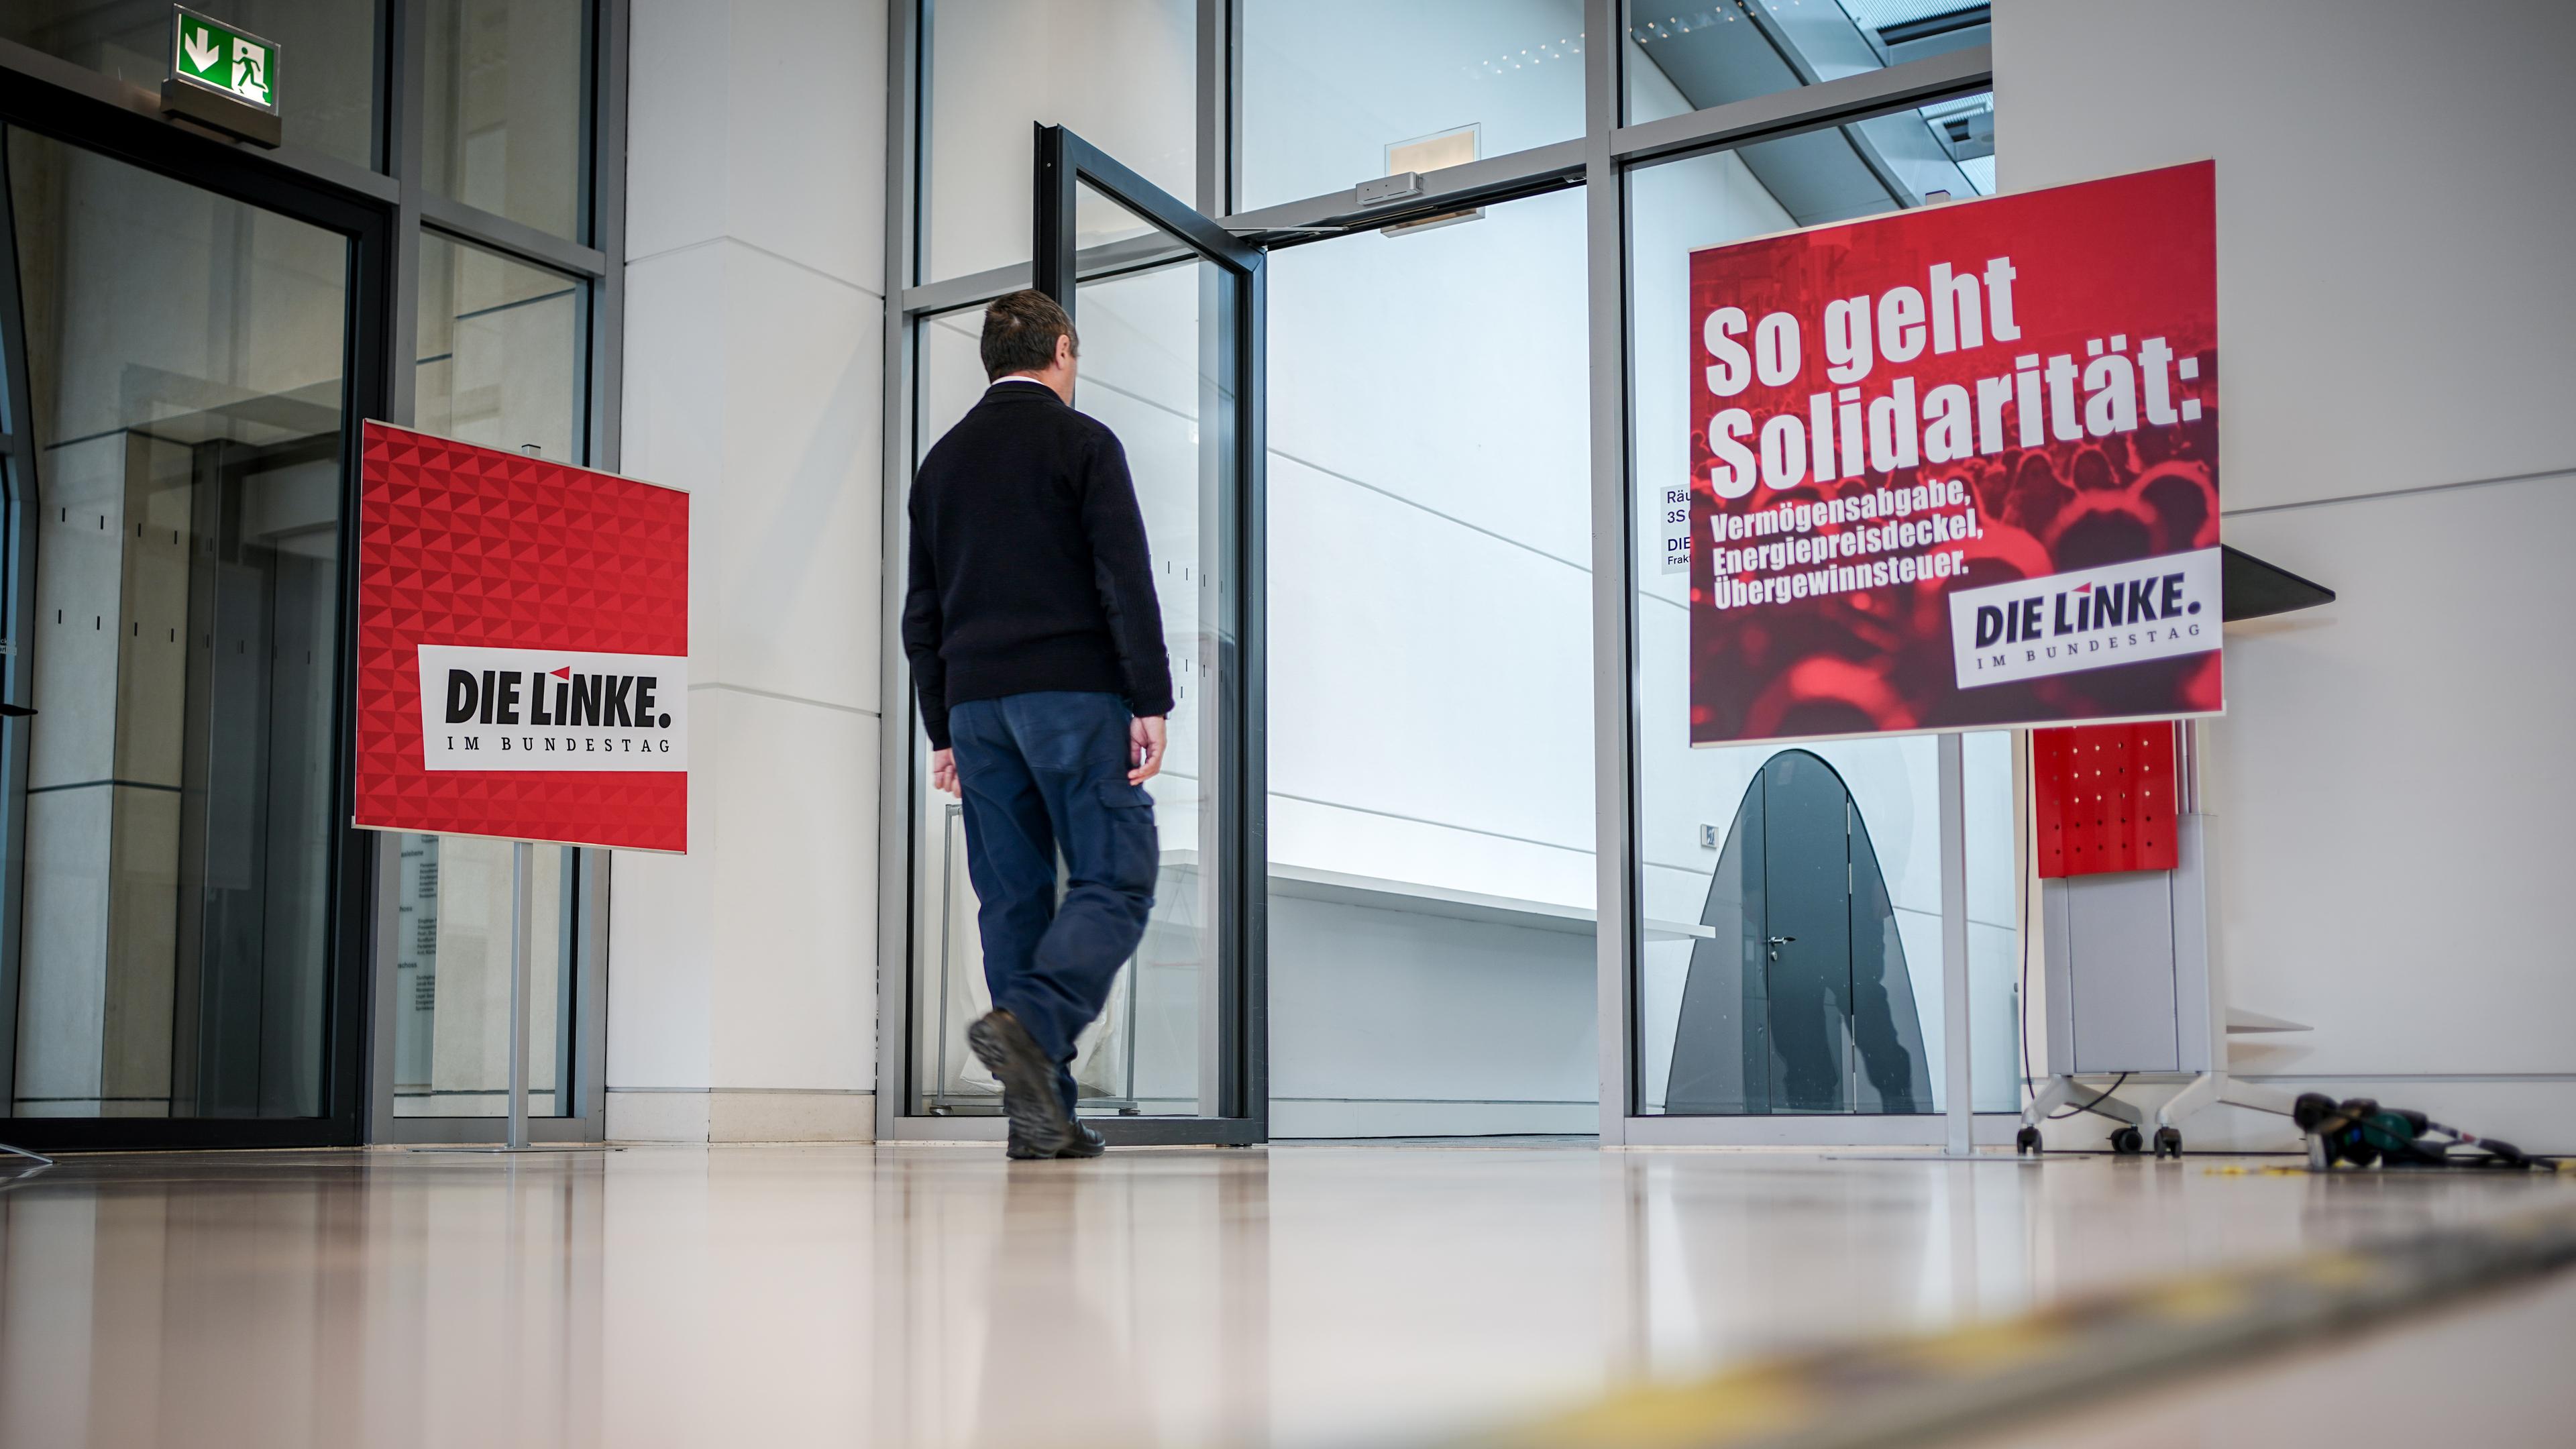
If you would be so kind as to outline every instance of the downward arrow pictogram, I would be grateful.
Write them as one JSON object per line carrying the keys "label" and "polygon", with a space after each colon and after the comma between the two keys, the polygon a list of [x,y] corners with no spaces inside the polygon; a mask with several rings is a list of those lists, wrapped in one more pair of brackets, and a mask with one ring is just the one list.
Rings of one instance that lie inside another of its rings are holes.
{"label": "downward arrow pictogram", "polygon": [[184,48],[188,59],[197,71],[210,75],[221,54],[221,48],[213,39],[210,29],[200,28],[184,37]]}

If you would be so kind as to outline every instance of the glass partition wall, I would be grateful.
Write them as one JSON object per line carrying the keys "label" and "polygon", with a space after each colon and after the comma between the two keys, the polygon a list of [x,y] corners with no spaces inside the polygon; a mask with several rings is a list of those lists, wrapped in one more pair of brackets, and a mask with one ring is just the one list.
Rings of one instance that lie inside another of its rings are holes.
{"label": "glass partition wall", "polygon": [[[0,477],[5,487],[5,642],[0,651],[0,1028],[1,1140],[68,1147],[456,1140],[496,1135],[508,1065],[507,843],[358,832],[347,825],[346,609],[359,419],[380,418],[460,438],[613,468],[617,331],[622,180],[622,113],[623,0],[396,0],[331,7],[253,1],[227,14],[290,52],[279,149],[238,146],[131,106],[167,72],[170,9],[66,1],[9,8],[0,29]],[[598,1135],[605,853],[540,851],[541,930],[531,1051],[538,1136]]]}
{"label": "glass partition wall", "polygon": [[1338,237],[1272,252],[1269,489],[1268,893],[1272,1130],[1275,1137],[1588,1133],[1597,1128],[1590,594],[1585,467],[1584,375],[1583,193],[1574,189],[1505,202],[1441,225]]}
{"label": "glass partition wall", "polygon": [[[891,576],[912,458],[978,393],[977,307],[1031,278],[1025,236],[1029,123],[1068,123],[1272,254],[1264,585],[1245,652],[1265,662],[1268,705],[1250,725],[1267,782],[1199,780],[1199,805],[1255,812],[1271,1019],[1260,1039],[1276,1134],[1598,1130],[1606,1141],[1942,1142],[1952,1050],[1965,1039],[1974,1112],[2011,1113],[2019,1099],[2020,740],[1996,731],[1962,739],[1970,1013],[1944,1019],[1938,738],[1925,736],[1692,752],[1682,712],[1687,579],[1662,573],[1661,516],[1688,469],[1686,257],[1690,248],[1992,192],[1995,137],[1985,7],[1912,0],[1705,4],[1652,14],[1609,0],[1374,6],[1203,0],[1123,7],[1110,29],[1055,35],[1028,0],[922,0],[893,7],[889,125],[887,533]],[[920,990],[925,949],[965,959],[973,922],[940,863],[963,846],[920,780],[919,744],[888,732],[884,959],[917,963],[886,995],[881,1132],[943,1136],[921,1084],[959,1085],[950,1017],[976,1005]],[[1143,977],[1086,1049],[1085,1093],[1134,1110],[1101,1066],[1139,1047],[1152,1002]],[[1503,1085],[1443,1032],[1485,1052],[1535,1062],[1571,1045],[1571,1078]],[[1848,733],[1820,698],[1795,733]],[[908,700],[910,682],[890,635],[886,698]],[[1766,912],[1813,925],[1743,935]],[[1139,404],[1095,391],[1080,403],[1095,412]],[[1978,1140],[2010,1140],[2000,1116],[1976,1122]],[[1802,937],[1776,963],[1769,935]]]}
{"label": "glass partition wall", "polygon": [[[1694,750],[1687,735],[1688,573],[1664,559],[1665,508],[1688,508],[1689,389],[1705,361],[1688,329],[1688,254],[1699,248],[1991,191],[1991,173],[1940,149],[1944,117],[1991,114],[1991,94],[1974,94],[1841,125],[1635,168],[1625,174],[1629,449],[1639,496],[1659,506],[1633,516],[1637,890],[1646,920],[1684,923],[1685,932],[1647,930],[1635,969],[1635,1108],[1640,1116],[1938,1115],[1947,1105],[1936,739],[1926,734]],[[1989,730],[1964,740],[1974,1106],[1993,1113],[2017,1107],[2019,1043],[2012,736]],[[1717,63],[1749,47],[1783,65],[1760,29],[1721,20],[1645,31],[1626,85],[1632,113],[1682,114],[1693,100],[1724,98],[1754,67]],[[1874,680],[1835,677],[1782,704],[1778,730],[1796,736],[1851,736],[1871,730]]]}
{"label": "glass partition wall", "polygon": [[[408,367],[396,366],[398,421],[447,437],[611,470],[616,466],[614,370],[621,235],[624,4],[523,0],[408,0],[387,18],[419,109],[403,119],[397,144],[404,204],[422,219],[410,253]],[[382,1141],[498,1141],[508,1112],[512,853],[509,841],[402,833],[381,841],[377,877],[378,1065],[373,1132]],[[608,852],[541,845],[534,853],[535,928],[529,974],[529,1111],[536,1140],[601,1137]]]}

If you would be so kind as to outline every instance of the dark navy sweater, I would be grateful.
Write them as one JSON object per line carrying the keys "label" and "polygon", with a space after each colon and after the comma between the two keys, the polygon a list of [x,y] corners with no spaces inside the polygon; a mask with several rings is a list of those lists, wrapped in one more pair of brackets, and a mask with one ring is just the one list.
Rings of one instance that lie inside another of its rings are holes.
{"label": "dark navy sweater", "polygon": [[999,382],[922,458],[908,504],[912,540],[902,637],[917,683],[924,726],[934,748],[949,747],[948,712],[956,704],[1034,691],[1097,691],[1122,695],[1136,716],[1168,715],[1173,695],[1147,539],[1122,446],[1106,426],[1064,404],[1051,389],[1030,381]]}

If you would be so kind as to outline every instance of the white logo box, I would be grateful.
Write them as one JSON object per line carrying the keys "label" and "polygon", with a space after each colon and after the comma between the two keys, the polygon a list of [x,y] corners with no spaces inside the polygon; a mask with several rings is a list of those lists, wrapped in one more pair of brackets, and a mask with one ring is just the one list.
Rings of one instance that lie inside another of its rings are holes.
{"label": "white logo box", "polygon": [[2207,652],[2221,647],[2220,550],[2211,548],[2068,572],[1953,593],[1948,601],[1957,686],[1962,690]]}
{"label": "white logo box", "polygon": [[686,772],[689,700],[686,656],[424,645],[418,647],[425,770],[434,771]]}

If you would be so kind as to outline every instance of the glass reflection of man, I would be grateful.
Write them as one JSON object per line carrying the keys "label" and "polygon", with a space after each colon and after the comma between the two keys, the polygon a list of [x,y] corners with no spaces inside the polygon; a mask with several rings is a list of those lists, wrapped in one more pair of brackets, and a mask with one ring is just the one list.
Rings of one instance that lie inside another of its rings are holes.
{"label": "glass reflection of man", "polygon": [[1011,1158],[1092,1157],[1104,1150],[1100,1136],[1073,1120],[1078,1092],[1070,1070],[1078,1035],[1100,1014],[1149,917],[1159,852],[1151,798],[1141,786],[1160,770],[1173,694],[1144,526],[1121,444],[1108,428],[1072,408],[1079,342],[1067,313],[1046,294],[1029,289],[998,298],[985,312],[980,350],[990,383],[984,396],[922,459],[909,502],[912,549],[902,636],[917,682],[934,787],[960,796],[992,1010],[967,1030],[973,1052],[1002,1084]]}

